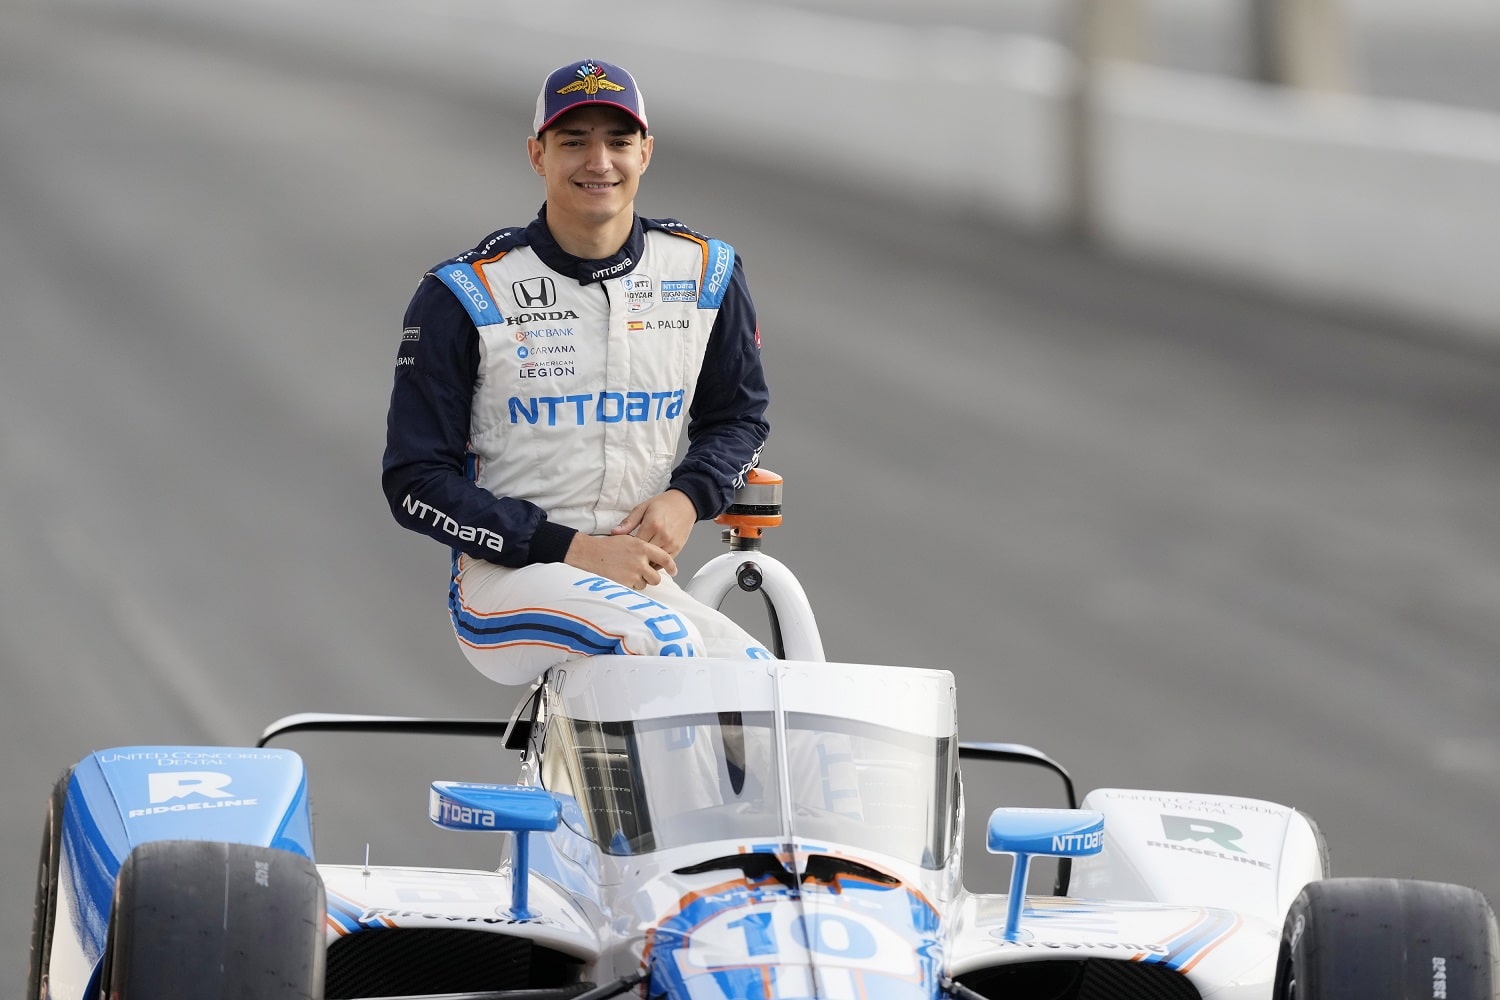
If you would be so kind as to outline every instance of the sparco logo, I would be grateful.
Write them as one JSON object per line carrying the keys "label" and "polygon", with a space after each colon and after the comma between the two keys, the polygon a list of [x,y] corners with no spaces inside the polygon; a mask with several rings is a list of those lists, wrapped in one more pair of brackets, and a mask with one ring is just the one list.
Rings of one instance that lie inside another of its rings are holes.
{"label": "sparco logo", "polygon": [[578,319],[579,315],[575,311],[569,310],[554,310],[543,312],[525,312],[506,318],[507,325],[519,325],[532,322],[547,321],[559,321],[569,319]]}
{"label": "sparco logo", "polygon": [[552,279],[544,276],[513,283],[512,288],[518,306],[524,309],[546,308],[554,305],[557,300],[555,285]]}
{"label": "sparco logo", "polygon": [[719,247],[711,270],[705,281],[705,289],[711,294],[716,294],[727,278],[733,257],[732,251],[725,247]]}
{"label": "sparco logo", "polygon": [[479,310],[487,310],[491,307],[487,299],[478,287],[469,276],[465,269],[456,268],[449,272],[449,276],[465,293]]}

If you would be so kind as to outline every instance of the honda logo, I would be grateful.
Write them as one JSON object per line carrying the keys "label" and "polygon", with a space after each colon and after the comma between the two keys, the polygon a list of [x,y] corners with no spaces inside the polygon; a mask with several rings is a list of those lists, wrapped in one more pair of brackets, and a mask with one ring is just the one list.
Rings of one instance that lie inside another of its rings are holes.
{"label": "honda logo", "polygon": [[514,282],[512,287],[516,302],[522,309],[545,308],[554,305],[557,299],[555,286],[552,280],[546,276]]}

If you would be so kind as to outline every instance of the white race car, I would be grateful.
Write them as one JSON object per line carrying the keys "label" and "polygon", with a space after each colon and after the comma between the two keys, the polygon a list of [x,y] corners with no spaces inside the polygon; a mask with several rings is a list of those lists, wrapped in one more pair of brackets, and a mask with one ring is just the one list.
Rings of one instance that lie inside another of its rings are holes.
{"label": "white race car", "polygon": [[[1029,746],[958,741],[955,679],[947,670],[826,662],[811,608],[790,570],[759,550],[760,529],[779,520],[780,480],[760,475],[727,518],[732,549],[700,570],[689,590],[714,605],[736,587],[766,595],[777,661],[602,657],[572,662],[542,677],[508,721],[299,714],[272,724],[257,747],[124,747],[89,754],[57,786],[48,812],[36,901],[29,998],[444,998],[448,1000],[601,1000],[634,992],[645,1000],[1220,1000],[1494,1000],[1500,993],[1500,949],[1493,910],[1479,892],[1461,886],[1378,878],[1330,879],[1320,832],[1302,812],[1269,802],[1231,796],[1104,788],[1076,803],[1067,771]],[[278,736],[301,730],[414,731],[488,736],[523,754],[517,785],[432,782],[428,815],[438,826],[499,837],[495,872],[314,863],[306,772],[297,754],[268,745]],[[961,762],[984,758],[1043,766],[1061,776],[1067,809],[994,808],[984,847],[1015,858],[1008,894],[978,894],[965,889]],[[1061,857],[1050,892],[1026,894],[1030,858]]]}

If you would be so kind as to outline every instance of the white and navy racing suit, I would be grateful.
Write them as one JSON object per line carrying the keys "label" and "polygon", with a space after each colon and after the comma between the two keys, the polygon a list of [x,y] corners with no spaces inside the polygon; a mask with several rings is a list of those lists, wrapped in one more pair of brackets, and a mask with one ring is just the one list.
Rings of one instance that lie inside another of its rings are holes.
{"label": "white and navy racing suit", "polygon": [[[628,242],[612,258],[585,261],[561,250],[546,226],[545,206],[529,227],[497,231],[472,250],[437,266],[423,278],[408,307],[394,376],[382,477],[385,494],[399,523],[449,544],[454,556],[448,607],[460,645],[477,669],[501,683],[526,683],[564,659],[591,654],[769,656],[765,649],[724,615],[693,600],[670,579],[639,592],[562,563],[576,531],[605,535],[637,504],[671,487],[690,497],[700,520],[722,513],[757,460],[768,431],[759,331],[742,266],[733,248],[670,220],[636,219]],[[682,461],[674,463],[684,423],[689,443]]]}

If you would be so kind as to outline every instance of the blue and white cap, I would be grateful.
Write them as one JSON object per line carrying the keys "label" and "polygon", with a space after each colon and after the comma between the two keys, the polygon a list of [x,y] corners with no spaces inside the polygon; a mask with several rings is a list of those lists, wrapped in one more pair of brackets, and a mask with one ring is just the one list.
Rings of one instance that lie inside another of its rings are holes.
{"label": "blue and white cap", "polygon": [[633,117],[644,131],[648,129],[643,99],[634,79],[629,72],[618,66],[598,60],[589,59],[565,65],[553,71],[546,79],[538,97],[534,122],[534,134],[539,135],[561,115],[580,106],[595,104],[619,108]]}

